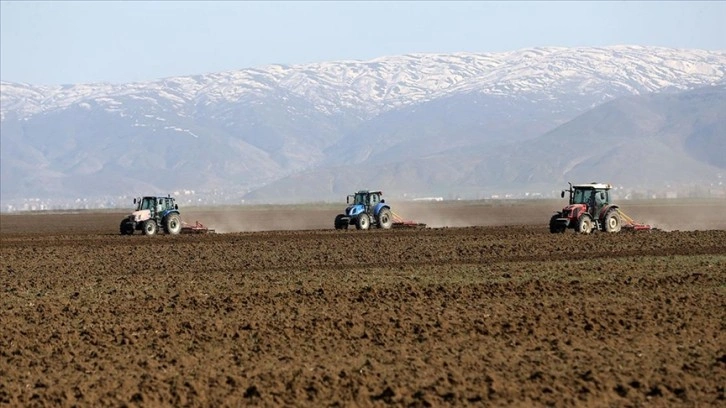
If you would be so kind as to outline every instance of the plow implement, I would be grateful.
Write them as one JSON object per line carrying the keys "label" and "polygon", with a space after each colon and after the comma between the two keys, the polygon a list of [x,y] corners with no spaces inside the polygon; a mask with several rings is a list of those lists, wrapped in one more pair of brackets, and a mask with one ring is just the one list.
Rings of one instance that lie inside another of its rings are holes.
{"label": "plow implement", "polygon": [[428,224],[422,223],[418,223],[414,221],[404,219],[394,212],[392,212],[393,219],[392,228],[398,228],[396,229],[407,228],[411,229],[422,228],[426,228]]}
{"label": "plow implement", "polygon": [[644,224],[637,222],[623,212],[618,208],[618,212],[622,220],[623,220],[622,227],[623,230],[634,231],[648,231],[655,230],[657,229],[648,224]]}
{"label": "plow implement", "polygon": [[195,224],[189,224],[185,222],[182,222],[182,226],[181,231],[182,234],[199,234],[214,233],[215,230],[209,228],[197,221],[195,221]]}

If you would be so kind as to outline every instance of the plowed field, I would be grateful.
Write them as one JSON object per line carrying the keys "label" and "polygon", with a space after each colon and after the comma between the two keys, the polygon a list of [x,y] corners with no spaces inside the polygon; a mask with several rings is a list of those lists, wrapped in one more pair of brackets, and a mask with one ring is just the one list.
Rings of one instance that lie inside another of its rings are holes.
{"label": "plowed field", "polygon": [[[439,207],[441,225],[473,225],[411,230],[334,231],[331,224],[336,210],[288,209],[284,217],[264,211],[191,215],[186,221],[200,220],[219,230],[235,229],[222,219],[236,218],[238,232],[255,226],[257,231],[204,235],[154,236],[120,236],[117,229],[122,213],[0,215],[0,405],[17,406],[401,406],[481,405],[491,406],[726,406],[726,233],[723,212],[709,211],[697,228],[635,233],[578,235],[573,232],[553,235],[546,228],[550,207],[514,205],[510,207]],[[433,210],[413,207],[405,214],[433,225]],[[674,214],[668,210],[639,208],[645,214]],[[687,222],[679,217],[661,220],[661,224]],[[705,211],[680,207],[683,214]]]}

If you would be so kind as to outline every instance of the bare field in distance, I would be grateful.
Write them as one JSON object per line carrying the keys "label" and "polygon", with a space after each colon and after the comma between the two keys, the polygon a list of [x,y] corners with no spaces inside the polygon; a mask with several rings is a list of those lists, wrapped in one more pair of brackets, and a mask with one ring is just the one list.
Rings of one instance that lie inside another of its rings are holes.
{"label": "bare field in distance", "polygon": [[[427,202],[397,201],[389,200],[392,210],[404,219],[425,223],[432,228],[478,226],[528,225],[535,227],[547,225],[552,214],[566,205],[566,200],[495,200]],[[198,221],[220,233],[283,230],[332,229],[335,215],[342,212],[346,206],[344,201],[339,204],[329,203],[290,205],[254,205],[198,207],[180,207],[183,221],[190,223]],[[726,229],[726,200],[712,199],[671,199],[657,200],[624,201],[618,204],[624,212],[638,221],[665,230],[697,230]],[[31,232],[41,232],[47,229],[44,222],[38,219],[28,223],[24,217],[51,217],[44,219],[50,220],[62,216],[68,232],[79,231],[117,233],[121,218],[132,210],[131,205],[127,211],[119,210],[60,212],[47,212],[0,214],[0,233]],[[47,221],[52,225],[56,221]]]}

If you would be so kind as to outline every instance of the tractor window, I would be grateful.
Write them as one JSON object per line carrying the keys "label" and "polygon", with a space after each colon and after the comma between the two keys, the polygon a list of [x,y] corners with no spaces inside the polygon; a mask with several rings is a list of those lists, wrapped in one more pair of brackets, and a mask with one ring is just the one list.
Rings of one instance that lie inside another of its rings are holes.
{"label": "tractor window", "polygon": [[355,204],[361,204],[365,205],[366,203],[366,195],[364,194],[356,194],[355,197]]}
{"label": "tractor window", "polygon": [[576,189],[574,192],[573,196],[573,200],[572,204],[585,204],[587,203],[590,196],[590,194],[592,190],[588,190]]}
{"label": "tractor window", "polygon": [[379,202],[379,198],[378,194],[371,194],[370,197],[370,203],[371,205],[375,205]]}
{"label": "tractor window", "polygon": [[[596,193],[596,202],[600,205],[609,203],[609,193],[610,192],[601,190]],[[605,198],[601,198],[601,195],[605,196],[603,197]]]}
{"label": "tractor window", "polygon": [[152,198],[143,198],[143,199],[139,204],[139,210],[147,210],[152,208],[153,206]]}

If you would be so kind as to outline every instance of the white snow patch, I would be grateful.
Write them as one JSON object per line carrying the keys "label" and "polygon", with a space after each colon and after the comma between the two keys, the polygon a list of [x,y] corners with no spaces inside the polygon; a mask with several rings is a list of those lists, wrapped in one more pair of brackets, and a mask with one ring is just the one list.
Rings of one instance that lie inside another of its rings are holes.
{"label": "white snow patch", "polygon": [[200,137],[188,129],[185,129],[174,126],[165,126],[164,129],[167,130],[172,130],[180,132],[187,133],[196,138]]}

